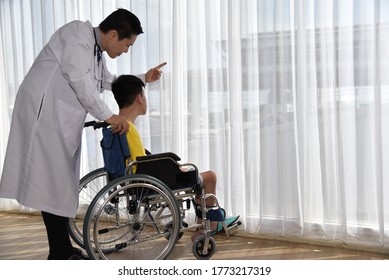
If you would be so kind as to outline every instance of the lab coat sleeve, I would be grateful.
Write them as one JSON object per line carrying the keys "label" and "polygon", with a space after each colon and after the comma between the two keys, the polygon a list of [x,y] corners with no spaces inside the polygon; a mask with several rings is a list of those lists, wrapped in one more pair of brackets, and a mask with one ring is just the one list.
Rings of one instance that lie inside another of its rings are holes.
{"label": "lab coat sleeve", "polygon": [[81,28],[74,29],[70,28],[67,28],[58,33],[57,47],[61,49],[59,61],[63,75],[68,81],[75,93],[79,101],[87,112],[97,119],[103,121],[109,118],[114,114],[99,96],[96,86],[96,81],[93,80],[93,71],[92,67],[94,62],[93,47],[88,40],[90,37],[90,30]]}

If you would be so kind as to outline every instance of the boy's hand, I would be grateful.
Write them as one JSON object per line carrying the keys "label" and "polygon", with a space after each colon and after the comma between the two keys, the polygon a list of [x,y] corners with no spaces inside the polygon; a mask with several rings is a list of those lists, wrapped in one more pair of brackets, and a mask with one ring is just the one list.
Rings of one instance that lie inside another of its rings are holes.
{"label": "boy's hand", "polygon": [[167,62],[165,62],[155,67],[150,69],[145,75],[145,79],[146,83],[151,83],[156,81],[160,79],[162,72],[160,69],[161,68],[167,64]]}
{"label": "boy's hand", "polygon": [[129,124],[127,120],[124,117],[117,115],[114,114],[108,119],[104,121],[108,123],[112,126],[112,132],[115,133],[119,132],[120,134],[127,133],[129,129]]}

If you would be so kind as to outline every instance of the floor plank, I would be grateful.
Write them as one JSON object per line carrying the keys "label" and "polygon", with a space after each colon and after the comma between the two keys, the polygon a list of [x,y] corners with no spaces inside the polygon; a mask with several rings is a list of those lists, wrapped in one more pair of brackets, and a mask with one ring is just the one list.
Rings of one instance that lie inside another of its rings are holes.
{"label": "floor plank", "polygon": [[[217,250],[212,259],[220,260],[286,260],[378,260],[389,259],[389,254],[343,249],[342,248],[312,245],[300,243],[286,242],[275,240],[262,239],[255,237],[231,236],[228,238],[222,235],[215,235]],[[46,260],[48,253],[48,247],[46,234],[41,215],[19,214],[0,212],[0,260]],[[186,233],[182,239],[177,243],[169,258],[176,260],[194,260],[190,238],[190,233]]]}

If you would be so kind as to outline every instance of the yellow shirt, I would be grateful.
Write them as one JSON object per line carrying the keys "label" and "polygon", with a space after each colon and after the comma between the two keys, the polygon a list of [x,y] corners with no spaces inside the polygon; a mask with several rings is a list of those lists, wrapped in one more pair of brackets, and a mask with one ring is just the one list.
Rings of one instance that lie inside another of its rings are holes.
{"label": "yellow shirt", "polygon": [[[144,146],[143,145],[141,138],[135,126],[132,122],[129,121],[129,130],[126,135],[127,141],[129,148],[131,156],[131,161],[137,160],[136,159],[136,157],[146,155]],[[137,172],[136,171],[136,166],[133,166],[133,173]]]}

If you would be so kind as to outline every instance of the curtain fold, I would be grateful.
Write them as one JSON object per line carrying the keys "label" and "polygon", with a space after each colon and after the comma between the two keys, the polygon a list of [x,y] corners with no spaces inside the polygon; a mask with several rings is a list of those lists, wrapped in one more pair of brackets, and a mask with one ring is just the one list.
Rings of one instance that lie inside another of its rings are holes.
{"label": "curtain fold", "polygon": [[[70,1],[50,0],[33,1],[21,0],[5,0],[0,2],[0,70],[1,104],[0,168],[2,168],[12,108],[17,89],[36,56],[55,30],[73,19],[88,20],[95,26],[117,7],[127,8],[140,17],[144,31],[128,54],[116,60],[106,59],[112,73],[142,73],[166,60],[161,81],[147,86],[148,114],[139,118],[137,124],[146,147],[153,152],[174,151],[183,161],[196,164],[200,171],[213,170],[218,176],[217,195],[228,215],[240,215],[246,232],[324,240],[340,240],[346,243],[388,248],[389,234],[389,172],[389,133],[389,58],[389,2],[382,0],[286,0],[268,1],[264,0],[190,1],[167,0],[97,1],[77,0]],[[98,132],[86,130],[83,136],[82,175],[99,167],[102,163]],[[110,93],[106,91],[101,97],[116,111],[117,107]],[[9,201],[0,200],[0,209],[9,208]]]}

